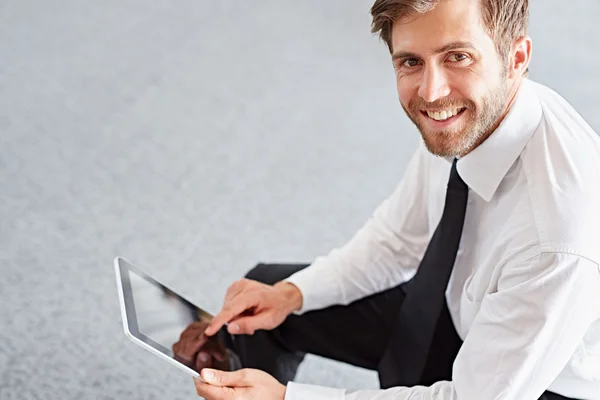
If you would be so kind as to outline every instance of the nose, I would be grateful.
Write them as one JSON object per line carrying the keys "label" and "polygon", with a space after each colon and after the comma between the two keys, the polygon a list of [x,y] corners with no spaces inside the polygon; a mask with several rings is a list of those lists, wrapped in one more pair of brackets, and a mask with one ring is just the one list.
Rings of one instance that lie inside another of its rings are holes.
{"label": "nose", "polygon": [[443,98],[449,95],[450,91],[446,75],[443,70],[434,65],[424,67],[419,88],[418,95],[424,100],[428,102],[433,102],[441,98]]}

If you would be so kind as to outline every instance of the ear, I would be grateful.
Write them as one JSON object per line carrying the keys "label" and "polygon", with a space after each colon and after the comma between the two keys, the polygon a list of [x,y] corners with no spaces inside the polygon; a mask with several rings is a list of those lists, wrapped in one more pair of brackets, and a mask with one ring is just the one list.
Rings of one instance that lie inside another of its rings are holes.
{"label": "ear", "polygon": [[509,78],[515,79],[523,76],[528,68],[531,57],[532,49],[532,42],[530,36],[524,36],[515,42],[512,47],[512,51],[510,55],[509,74]]}

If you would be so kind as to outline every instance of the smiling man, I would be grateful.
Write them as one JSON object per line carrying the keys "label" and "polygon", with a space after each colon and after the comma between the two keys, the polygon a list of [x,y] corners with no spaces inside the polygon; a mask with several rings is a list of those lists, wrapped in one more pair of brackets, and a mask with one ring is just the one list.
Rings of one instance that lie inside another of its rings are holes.
{"label": "smiling man", "polygon": [[[533,45],[527,34],[528,0],[377,0],[372,8],[373,32],[379,33],[391,52],[400,103],[423,137],[423,145],[416,150],[398,187],[348,243],[308,265],[259,264],[228,290],[222,310],[204,333],[211,336],[227,323],[229,333],[234,334],[244,369],[233,372],[202,370],[206,382],[195,381],[198,394],[210,400],[241,399],[280,400],[370,399],[509,400],[600,399],[600,138],[559,94],[526,78]],[[306,352],[378,371],[381,389],[353,392],[292,382],[297,369]]]}

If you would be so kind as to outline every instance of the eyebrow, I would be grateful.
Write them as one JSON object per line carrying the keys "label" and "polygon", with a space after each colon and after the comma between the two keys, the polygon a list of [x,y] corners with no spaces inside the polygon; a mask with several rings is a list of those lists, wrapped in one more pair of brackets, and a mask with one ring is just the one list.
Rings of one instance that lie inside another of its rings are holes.
{"label": "eyebrow", "polygon": [[[475,51],[475,46],[471,42],[465,41],[455,41],[447,44],[435,50],[434,49],[434,54],[438,54],[446,52],[454,49],[461,48],[469,48]],[[410,52],[404,51],[399,51],[392,54],[392,61],[400,58],[421,58],[418,54]]]}

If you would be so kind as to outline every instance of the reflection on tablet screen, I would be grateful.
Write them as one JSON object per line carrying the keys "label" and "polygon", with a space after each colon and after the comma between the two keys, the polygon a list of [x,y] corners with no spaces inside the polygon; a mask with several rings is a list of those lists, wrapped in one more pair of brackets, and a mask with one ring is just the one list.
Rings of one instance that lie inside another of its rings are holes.
{"label": "reflection on tablet screen", "polygon": [[211,338],[203,334],[212,317],[209,314],[179,296],[149,277],[134,272],[131,268],[122,269],[122,276],[126,290],[125,296],[131,306],[129,314],[135,315],[135,320],[129,321],[129,327],[132,334],[141,340],[170,357],[199,372],[203,368],[208,367],[230,371],[242,368],[234,349],[233,337],[224,328]]}

